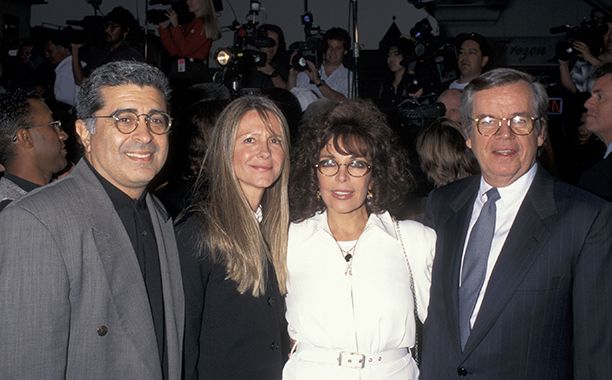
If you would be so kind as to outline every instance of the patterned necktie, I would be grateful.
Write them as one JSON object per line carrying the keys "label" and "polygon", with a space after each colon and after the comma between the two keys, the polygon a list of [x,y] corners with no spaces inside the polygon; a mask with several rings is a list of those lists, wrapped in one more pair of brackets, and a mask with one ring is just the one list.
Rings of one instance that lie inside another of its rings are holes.
{"label": "patterned necktie", "polygon": [[473,227],[467,245],[463,262],[461,285],[459,289],[459,325],[462,350],[464,348],[471,331],[470,320],[477,300],[485,278],[488,258],[490,251],[495,228],[496,214],[496,207],[495,202],[501,198],[496,188],[492,188],[486,192],[487,199],[482,208],[480,214]]}

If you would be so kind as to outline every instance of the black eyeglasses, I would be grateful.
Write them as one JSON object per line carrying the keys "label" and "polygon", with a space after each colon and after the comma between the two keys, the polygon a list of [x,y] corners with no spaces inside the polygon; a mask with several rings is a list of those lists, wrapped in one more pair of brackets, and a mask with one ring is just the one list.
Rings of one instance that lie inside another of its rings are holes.
{"label": "black eyeglasses", "polygon": [[[33,126],[28,126],[22,129],[30,129],[40,127],[50,126],[51,127],[59,134],[63,131],[61,121],[53,121],[46,124]],[[12,139],[12,142],[17,142],[18,138],[15,134]]]}
{"label": "black eyeglasses", "polygon": [[147,114],[137,114],[137,112],[128,110],[119,110],[110,115],[94,115],[82,118],[83,119],[110,118],[114,119],[116,128],[122,133],[129,134],[137,129],[140,116],[144,117],[147,126],[150,132],[154,134],[161,135],[168,133],[172,123],[172,119],[169,114],[161,111],[154,111]]}
{"label": "black eyeglasses", "polygon": [[470,118],[475,123],[479,133],[484,136],[490,136],[496,134],[501,128],[503,121],[509,127],[513,134],[518,135],[528,135],[534,130],[534,122],[540,119],[539,115],[537,117],[520,114],[505,118],[498,118],[487,115],[477,118]]}
{"label": "black eyeglasses", "polygon": [[315,166],[319,171],[322,174],[326,176],[332,176],[336,175],[339,171],[341,166],[345,166],[349,175],[353,177],[362,177],[371,171],[372,166],[365,161],[358,159],[352,160],[345,164],[340,164],[332,159],[325,159],[318,162]]}

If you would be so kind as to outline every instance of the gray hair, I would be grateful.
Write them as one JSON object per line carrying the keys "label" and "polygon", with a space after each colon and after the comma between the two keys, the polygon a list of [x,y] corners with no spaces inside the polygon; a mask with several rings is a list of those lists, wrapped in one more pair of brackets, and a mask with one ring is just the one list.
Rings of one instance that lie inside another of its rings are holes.
{"label": "gray hair", "polygon": [[535,81],[531,75],[514,69],[506,68],[498,68],[488,71],[470,82],[463,92],[461,102],[461,110],[463,126],[466,130],[468,136],[472,133],[473,125],[472,117],[474,96],[477,92],[497,87],[516,83],[521,81],[526,83],[530,86],[531,92],[531,107],[539,118],[535,123],[535,130],[538,134],[541,129],[547,125],[548,115],[547,116],[548,102],[548,96],[543,85]]}
{"label": "gray hair", "polygon": [[141,62],[131,61],[118,61],[105,64],[95,69],[82,85],[79,91],[77,98],[76,105],[77,118],[84,119],[86,126],[90,133],[95,133],[95,119],[86,119],[100,109],[104,107],[103,98],[101,94],[101,89],[105,87],[111,87],[131,84],[143,87],[149,86],[159,90],[163,94],[168,107],[171,91],[168,80],[162,71],[157,68]]}
{"label": "gray hair", "polygon": [[13,139],[19,129],[29,128],[31,122],[31,107],[28,101],[30,99],[42,99],[39,95],[32,91],[21,89],[14,91],[0,94],[0,163],[4,164],[12,159],[13,151]]}

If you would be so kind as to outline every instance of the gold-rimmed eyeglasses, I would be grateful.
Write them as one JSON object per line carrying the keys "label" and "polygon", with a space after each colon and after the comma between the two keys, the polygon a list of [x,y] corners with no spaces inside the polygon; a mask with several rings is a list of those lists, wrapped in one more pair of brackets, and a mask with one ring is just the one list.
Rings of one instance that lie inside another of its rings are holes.
{"label": "gold-rimmed eyeglasses", "polygon": [[336,175],[339,171],[341,166],[345,166],[349,175],[353,177],[362,177],[371,171],[372,167],[369,163],[364,160],[356,159],[344,164],[340,164],[333,159],[325,159],[318,162],[315,166],[322,175],[328,176],[332,176]]}
{"label": "gold-rimmed eyeglasses", "polygon": [[477,118],[470,118],[475,123],[479,133],[484,136],[489,136],[494,135],[501,129],[502,123],[506,123],[514,135],[529,135],[534,129],[535,122],[541,118],[540,116],[533,116],[522,114],[518,114],[509,117],[497,118],[489,115],[485,115]]}
{"label": "gold-rimmed eyeglasses", "polygon": [[153,111],[146,114],[138,114],[137,112],[130,110],[119,110],[109,115],[94,115],[81,118],[84,119],[111,118],[115,120],[115,126],[120,133],[129,134],[136,130],[139,124],[140,117],[144,117],[147,127],[152,134],[162,135],[168,133],[172,124],[172,119],[169,114],[161,111]]}

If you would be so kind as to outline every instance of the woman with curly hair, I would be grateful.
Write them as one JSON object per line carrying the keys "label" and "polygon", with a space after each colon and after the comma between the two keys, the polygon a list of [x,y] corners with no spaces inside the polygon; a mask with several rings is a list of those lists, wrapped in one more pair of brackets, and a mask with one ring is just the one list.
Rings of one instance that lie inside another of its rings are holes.
{"label": "woman with curly hair", "polygon": [[286,276],[285,263],[289,216],[289,206],[287,189],[289,169],[289,139],[287,123],[281,111],[271,100],[261,97],[241,97],[229,104],[221,113],[212,132],[209,145],[198,180],[207,179],[207,191],[196,195],[196,202],[177,225],[177,241],[181,262],[186,310],[184,353],[184,379],[279,379],[289,349],[282,296],[285,292]]}
{"label": "woman with curly hair", "polygon": [[383,115],[370,103],[363,101],[345,101],[320,108],[323,114],[309,117],[302,127],[290,181],[291,223],[289,233],[287,265],[287,317],[289,334],[294,343],[291,356],[283,371],[283,379],[417,379],[418,368],[409,351],[415,343],[415,311],[421,320],[425,320],[436,234],[430,229],[415,221],[396,221],[388,211],[396,208],[408,186],[411,177],[406,174],[405,160]]}

